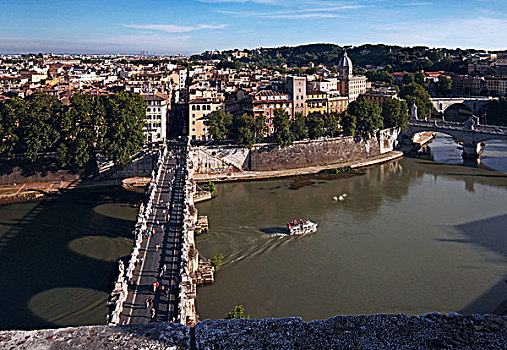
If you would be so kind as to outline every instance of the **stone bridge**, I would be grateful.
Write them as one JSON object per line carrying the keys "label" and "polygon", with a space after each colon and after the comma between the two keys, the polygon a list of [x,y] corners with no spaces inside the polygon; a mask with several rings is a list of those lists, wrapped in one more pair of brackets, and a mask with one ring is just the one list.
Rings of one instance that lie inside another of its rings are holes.
{"label": "stone bridge", "polygon": [[440,113],[444,114],[446,110],[450,107],[454,105],[460,104],[464,105],[470,109],[473,114],[477,114],[484,105],[493,100],[498,100],[498,98],[490,97],[457,97],[455,98],[432,98],[431,100],[436,111]]}
{"label": "stone bridge", "polygon": [[452,137],[463,145],[463,159],[473,159],[478,160],[483,150],[483,142],[489,140],[507,140],[507,128],[503,127],[487,125],[479,125],[476,119],[472,119],[464,123],[439,121],[429,121],[412,119],[405,134],[411,139],[417,133],[430,131],[443,133]]}

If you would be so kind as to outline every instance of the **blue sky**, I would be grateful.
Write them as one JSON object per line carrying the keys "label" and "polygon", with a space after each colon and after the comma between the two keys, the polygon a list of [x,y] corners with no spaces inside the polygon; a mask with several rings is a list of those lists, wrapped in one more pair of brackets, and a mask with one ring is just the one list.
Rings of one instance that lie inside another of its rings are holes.
{"label": "blue sky", "polygon": [[71,0],[0,0],[0,53],[52,52],[61,53],[138,53],[145,49],[151,54],[190,54],[215,49],[251,48],[323,42],[345,45],[357,45],[365,43],[382,43],[404,45],[426,45],[431,47],[472,48],[495,50],[507,49],[507,0],[359,0],[351,1],[327,0]]}

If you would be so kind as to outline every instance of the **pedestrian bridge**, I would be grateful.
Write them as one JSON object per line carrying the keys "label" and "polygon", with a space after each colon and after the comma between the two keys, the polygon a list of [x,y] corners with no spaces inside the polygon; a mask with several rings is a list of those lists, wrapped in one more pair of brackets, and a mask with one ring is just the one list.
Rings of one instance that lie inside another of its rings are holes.
{"label": "pedestrian bridge", "polygon": [[455,122],[418,120],[414,119],[410,121],[408,129],[405,133],[411,140],[416,133],[432,131],[443,133],[455,138],[459,143],[463,145],[463,153],[462,155],[464,159],[479,159],[483,149],[483,141],[494,140],[507,140],[507,127],[494,126],[488,125],[479,125],[476,118],[472,118],[463,123]]}
{"label": "pedestrian bridge", "polygon": [[195,246],[194,233],[198,217],[194,202],[196,186],[193,180],[193,165],[188,160],[189,144],[174,142],[167,142],[160,151],[157,167],[153,172],[149,186],[147,203],[141,205],[134,231],[135,238],[133,251],[126,261],[119,261],[119,274],[108,304],[110,308],[108,319],[109,325],[126,324],[142,324],[152,322],[175,322],[192,326],[197,322],[195,307],[197,276],[201,263],[198,252]]}

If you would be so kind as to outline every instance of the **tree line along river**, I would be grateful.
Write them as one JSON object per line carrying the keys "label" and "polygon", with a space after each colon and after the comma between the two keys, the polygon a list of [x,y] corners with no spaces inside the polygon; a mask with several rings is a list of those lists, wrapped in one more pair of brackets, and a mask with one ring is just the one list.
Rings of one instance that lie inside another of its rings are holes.
{"label": "tree line along river", "polygon": [[[507,144],[492,142],[483,155],[484,163],[504,172],[462,166],[457,147],[450,138],[439,135],[430,145],[430,152],[418,158],[404,158],[364,169],[365,175],[333,180],[311,179],[302,186],[291,186],[298,178],[266,181],[218,184],[218,198],[198,205],[199,212],[210,218],[210,232],[197,238],[198,249],[205,256],[222,253],[225,263],[217,273],[214,286],[199,287],[197,306],[201,318],[222,318],[236,305],[243,305],[252,318],[300,316],[307,320],[327,318],[339,314],[405,313],[418,314],[434,311],[467,313],[505,312],[507,263],[507,238],[504,231],[507,224]],[[16,204],[0,207],[0,267],[1,329],[27,329],[105,323],[106,301],[117,272],[116,258],[129,254],[132,246],[131,232],[137,211],[136,205],[144,196],[119,189],[109,193],[71,193],[56,200]],[[317,234],[291,238],[281,234],[286,223],[293,218],[307,218],[319,223]],[[344,202],[335,201],[331,198],[344,193],[348,195]]]}

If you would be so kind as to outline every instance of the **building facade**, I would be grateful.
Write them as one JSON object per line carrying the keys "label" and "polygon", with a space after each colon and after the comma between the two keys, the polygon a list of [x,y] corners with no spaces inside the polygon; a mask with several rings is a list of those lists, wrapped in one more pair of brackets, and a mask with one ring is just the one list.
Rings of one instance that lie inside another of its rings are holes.
{"label": "building facade", "polygon": [[292,113],[292,117],[294,117],[295,113],[301,113],[306,116],[306,95],[307,97],[306,89],[307,81],[306,76],[302,77],[298,76],[288,76],[286,80],[286,88],[287,92],[291,95],[293,108]]}
{"label": "building facade", "polygon": [[162,93],[158,93],[154,94],[145,94],[141,95],[144,100],[147,104],[147,107],[145,121],[145,126],[143,130],[146,136],[146,142],[148,143],[164,141],[167,137],[168,114],[170,109],[170,96]]}
{"label": "building facade", "polygon": [[210,140],[209,127],[205,123],[207,119],[207,115],[222,108],[224,104],[221,100],[207,99],[195,99],[188,102],[188,135],[191,141],[205,141]]}

